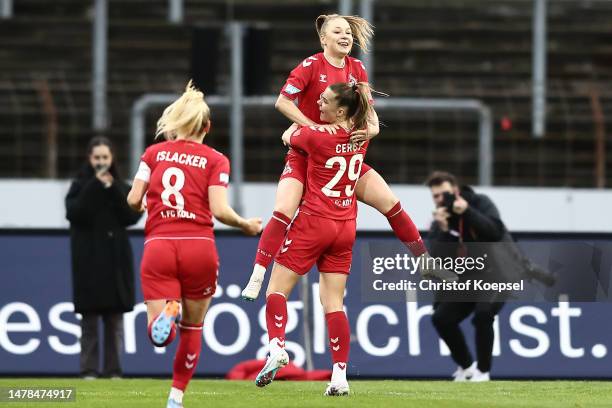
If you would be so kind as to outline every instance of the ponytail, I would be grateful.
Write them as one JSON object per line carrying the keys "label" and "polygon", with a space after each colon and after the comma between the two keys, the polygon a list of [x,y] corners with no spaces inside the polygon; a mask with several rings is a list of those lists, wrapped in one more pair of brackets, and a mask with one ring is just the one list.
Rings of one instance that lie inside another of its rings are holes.
{"label": "ponytail", "polygon": [[208,123],[210,118],[210,110],[204,99],[203,93],[194,87],[193,82],[190,80],[185,89],[185,92],[174,102],[166,108],[157,123],[156,138],[162,136],[167,140],[175,140],[179,134],[190,136],[199,136]]}
{"label": "ponytail", "polygon": [[372,107],[370,103],[371,93],[371,88],[368,83],[360,82],[353,85],[341,82],[342,83],[336,83],[330,86],[330,89],[335,93],[338,106],[347,107],[347,119],[351,120],[355,129],[362,129],[367,127],[367,119]]}

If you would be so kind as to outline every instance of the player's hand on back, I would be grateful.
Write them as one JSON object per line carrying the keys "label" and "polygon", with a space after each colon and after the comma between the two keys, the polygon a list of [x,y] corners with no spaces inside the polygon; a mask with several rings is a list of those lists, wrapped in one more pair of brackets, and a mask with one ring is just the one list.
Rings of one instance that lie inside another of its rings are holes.
{"label": "player's hand on back", "polygon": [[252,218],[246,219],[246,223],[241,228],[243,232],[247,235],[253,236],[259,234],[262,230],[262,219],[259,217],[254,217],[256,218]]}
{"label": "player's hand on back", "polygon": [[315,125],[315,128],[320,131],[324,131],[330,134],[336,134],[339,127],[338,125],[331,124],[328,124],[324,125]]}
{"label": "player's hand on back", "polygon": [[290,146],[290,141],[291,135],[300,127],[295,123],[292,124],[292,125],[283,132],[282,137],[283,144],[286,146]]}
{"label": "player's hand on back", "polygon": [[356,143],[363,142],[369,140],[374,137],[374,134],[370,132],[369,133],[367,129],[362,129],[351,132],[350,138],[350,142],[352,143]]}

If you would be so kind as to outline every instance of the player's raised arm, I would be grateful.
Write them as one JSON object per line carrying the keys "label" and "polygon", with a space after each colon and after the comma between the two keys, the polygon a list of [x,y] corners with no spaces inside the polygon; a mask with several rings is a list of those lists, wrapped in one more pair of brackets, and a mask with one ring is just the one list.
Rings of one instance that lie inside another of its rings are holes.
{"label": "player's raised arm", "polygon": [[280,94],[275,104],[275,108],[291,121],[299,125],[304,126],[314,125],[315,123],[303,114],[291,99],[282,94]]}

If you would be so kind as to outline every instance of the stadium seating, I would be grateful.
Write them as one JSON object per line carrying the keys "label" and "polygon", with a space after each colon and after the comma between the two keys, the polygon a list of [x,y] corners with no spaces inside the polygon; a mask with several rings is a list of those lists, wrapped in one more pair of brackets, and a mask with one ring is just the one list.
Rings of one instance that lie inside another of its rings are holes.
{"label": "stadium seating", "polygon": [[[575,1],[549,2],[548,121],[546,138],[537,141],[531,137],[531,1],[437,0],[382,0],[377,2],[374,23],[376,27],[374,87],[395,96],[481,99],[493,109],[495,120],[495,183],[502,185],[564,186],[590,187],[595,185],[595,133],[592,98],[598,98],[604,113],[612,107],[612,65],[609,40],[612,5],[605,1]],[[46,177],[49,125],[56,121],[59,153],[57,175],[68,178],[79,165],[87,139],[91,136],[91,2],[24,0],[15,3],[15,17],[0,25],[0,177]],[[276,2],[268,0],[234,1],[233,9],[223,1],[185,1],[185,23],[176,26],[167,22],[167,0],[110,0],[108,87],[110,129],[107,133],[116,143],[119,161],[126,169],[130,108],[136,97],[149,92],[178,92],[190,74],[191,27],[196,24],[219,24],[230,19],[271,23],[273,52],[269,93],[276,95],[289,71],[304,57],[320,50],[312,24],[316,15],[333,11],[336,2],[302,1]],[[477,121],[466,113],[425,113],[388,111],[379,113],[386,127],[369,152],[368,161],[391,182],[421,183],[428,172],[442,167],[463,176],[468,183],[477,181]],[[247,181],[275,181],[282,167],[283,149],[278,140],[286,120],[268,106],[246,111],[245,154],[245,174]],[[227,110],[213,109],[214,135],[210,144],[228,153]],[[228,44],[223,40],[220,56],[211,62],[219,65],[218,88],[224,93],[228,86]],[[45,87],[49,88],[55,107],[55,115],[43,105]],[[148,112],[147,127],[151,135],[161,106]],[[498,123],[504,116],[512,121],[512,129],[503,132]],[[612,164],[607,163],[608,182],[612,178]]]}

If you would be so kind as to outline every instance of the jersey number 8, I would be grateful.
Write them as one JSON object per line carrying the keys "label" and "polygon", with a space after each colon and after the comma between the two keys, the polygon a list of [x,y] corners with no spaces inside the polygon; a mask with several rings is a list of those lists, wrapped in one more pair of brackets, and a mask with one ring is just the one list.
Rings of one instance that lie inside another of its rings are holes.
{"label": "jersey number 8", "polygon": [[[162,176],[162,184],[164,189],[161,195],[162,202],[165,206],[179,210],[184,210],[185,201],[183,196],[179,191],[184,187],[185,179],[184,173],[181,169],[174,167],[169,167],[164,172]],[[175,205],[170,200],[170,196],[174,196]],[[173,175],[175,177],[174,184],[170,183]]]}

